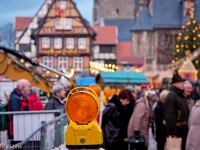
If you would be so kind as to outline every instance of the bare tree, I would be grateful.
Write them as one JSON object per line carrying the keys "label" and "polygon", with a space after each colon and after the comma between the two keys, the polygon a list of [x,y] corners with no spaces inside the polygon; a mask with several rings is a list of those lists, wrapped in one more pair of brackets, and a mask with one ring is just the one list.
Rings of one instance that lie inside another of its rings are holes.
{"label": "bare tree", "polygon": [[4,25],[1,29],[2,38],[1,45],[6,47],[9,48],[14,48],[15,33],[15,31],[13,27],[13,24],[11,23],[7,23],[9,24]]}

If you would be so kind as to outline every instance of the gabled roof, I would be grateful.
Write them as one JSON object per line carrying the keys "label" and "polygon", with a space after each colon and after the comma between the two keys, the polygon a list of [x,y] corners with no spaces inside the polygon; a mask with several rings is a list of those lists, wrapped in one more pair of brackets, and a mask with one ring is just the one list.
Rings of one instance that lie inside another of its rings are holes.
{"label": "gabled roof", "polygon": [[150,17],[149,12],[147,6],[143,6],[143,7],[140,13],[138,18],[133,26],[132,30],[138,30],[136,31],[143,30],[153,30],[152,18]]}
{"label": "gabled roof", "polygon": [[95,45],[116,45],[117,43],[117,27],[115,26],[94,26],[92,27],[94,31],[95,31],[97,35],[96,34],[95,41],[92,43]]}
{"label": "gabled roof", "polygon": [[145,76],[142,72],[131,72],[121,71],[117,71],[115,72],[100,72],[100,75],[104,82],[107,83],[149,83],[149,82]]}
{"label": "gabled roof", "polygon": [[104,25],[106,26],[110,25],[114,25],[118,27],[118,39],[119,43],[121,41],[131,41],[131,34],[130,30],[132,29],[134,22],[134,20],[132,19],[105,19],[104,17]]}
{"label": "gabled roof", "polygon": [[24,30],[28,24],[29,24],[32,19],[31,17],[16,17],[15,20],[15,30]]}
{"label": "gabled roof", "polygon": [[187,59],[185,63],[182,63],[184,64],[180,67],[179,72],[191,72],[189,71],[193,72],[197,72],[197,71],[192,62],[188,59]]}

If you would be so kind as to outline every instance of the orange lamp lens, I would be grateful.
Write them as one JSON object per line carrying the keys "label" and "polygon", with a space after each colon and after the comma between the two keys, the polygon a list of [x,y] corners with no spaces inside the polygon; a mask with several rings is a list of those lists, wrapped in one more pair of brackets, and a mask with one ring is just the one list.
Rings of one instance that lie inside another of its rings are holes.
{"label": "orange lamp lens", "polygon": [[107,99],[108,98],[111,96],[111,91],[108,87],[107,89],[104,89],[104,95]]}
{"label": "orange lamp lens", "polygon": [[[101,93],[101,89],[100,86],[96,85],[90,85],[89,88],[90,88],[96,93],[99,98],[100,98]],[[92,92],[90,89],[87,91]]]}
{"label": "orange lamp lens", "polygon": [[95,97],[88,92],[79,92],[74,94],[68,99],[66,107],[67,113],[69,117],[72,121],[77,123],[78,124],[87,124],[91,122],[97,117],[98,111],[98,105],[95,99]]}

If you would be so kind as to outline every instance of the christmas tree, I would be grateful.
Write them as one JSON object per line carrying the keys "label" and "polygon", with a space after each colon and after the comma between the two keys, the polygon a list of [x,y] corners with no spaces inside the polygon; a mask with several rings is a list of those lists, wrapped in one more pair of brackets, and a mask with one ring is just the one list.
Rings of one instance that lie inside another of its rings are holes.
{"label": "christmas tree", "polygon": [[[176,48],[174,52],[173,53],[174,57],[175,56],[173,61],[172,59],[172,63],[173,63],[186,56],[188,56],[190,55],[199,48],[200,44],[200,26],[198,22],[195,18],[194,11],[194,5],[195,4],[191,3],[189,9],[186,10],[186,14],[187,12],[189,16],[186,20],[185,26],[182,26],[182,29],[180,33],[178,34],[176,42]],[[196,58],[195,60],[192,60],[194,65],[199,72],[199,66],[200,58]]]}

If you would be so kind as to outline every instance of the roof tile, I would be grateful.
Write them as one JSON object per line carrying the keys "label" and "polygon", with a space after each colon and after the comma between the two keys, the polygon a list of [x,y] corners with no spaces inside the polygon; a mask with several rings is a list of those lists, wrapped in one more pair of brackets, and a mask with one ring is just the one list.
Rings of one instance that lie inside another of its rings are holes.
{"label": "roof tile", "polygon": [[15,30],[24,30],[29,23],[32,19],[31,17],[16,17],[15,20]]}
{"label": "roof tile", "polygon": [[108,45],[113,44],[113,45],[117,44],[117,27],[115,26],[96,26],[92,27],[96,33],[97,34],[96,39],[93,43],[93,44],[98,45],[98,44],[101,45]]}

